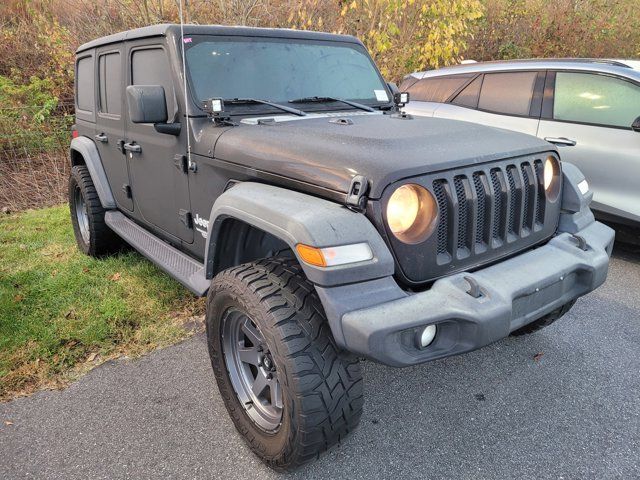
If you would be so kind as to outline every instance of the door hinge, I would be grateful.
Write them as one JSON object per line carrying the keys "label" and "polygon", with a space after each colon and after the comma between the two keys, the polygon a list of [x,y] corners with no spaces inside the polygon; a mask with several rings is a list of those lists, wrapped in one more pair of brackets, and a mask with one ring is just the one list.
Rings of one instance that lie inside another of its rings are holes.
{"label": "door hinge", "polygon": [[367,195],[369,188],[369,181],[364,175],[357,175],[352,178],[348,193],[347,194],[345,203],[348,208],[360,212],[365,211],[367,200]]}
{"label": "door hinge", "polygon": [[193,228],[193,218],[191,212],[183,209],[179,209],[179,215],[180,221],[184,224],[186,228],[191,229]]}
{"label": "door hinge", "polygon": [[186,156],[181,154],[177,154],[175,155],[174,156],[174,164],[177,169],[183,173],[188,173],[188,160]]}
{"label": "door hinge", "polygon": [[127,198],[131,199],[132,197],[132,190],[130,185],[129,184],[125,184],[122,186],[122,190],[125,194]]}

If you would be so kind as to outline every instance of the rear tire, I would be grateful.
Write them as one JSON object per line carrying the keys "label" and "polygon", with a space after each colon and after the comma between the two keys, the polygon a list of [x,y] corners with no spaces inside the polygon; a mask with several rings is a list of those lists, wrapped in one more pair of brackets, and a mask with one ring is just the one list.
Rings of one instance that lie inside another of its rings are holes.
{"label": "rear tire", "polygon": [[72,168],[69,180],[69,204],[72,223],[77,245],[82,252],[93,257],[102,257],[116,252],[122,249],[124,242],[105,224],[104,217],[106,210],[103,208],[88,170],[85,165],[77,165]]}
{"label": "rear tire", "polygon": [[207,301],[206,325],[209,354],[220,392],[226,407],[237,429],[252,450],[269,466],[279,471],[290,471],[311,460],[341,440],[359,424],[363,403],[363,384],[358,358],[337,348],[313,284],[307,281],[295,259],[271,258],[231,268],[213,278]]}
{"label": "rear tire", "polygon": [[514,336],[520,336],[530,334],[542,329],[550,325],[567,313],[572,307],[575,304],[576,300],[572,300],[562,306],[539,319],[516,330],[510,333]]}

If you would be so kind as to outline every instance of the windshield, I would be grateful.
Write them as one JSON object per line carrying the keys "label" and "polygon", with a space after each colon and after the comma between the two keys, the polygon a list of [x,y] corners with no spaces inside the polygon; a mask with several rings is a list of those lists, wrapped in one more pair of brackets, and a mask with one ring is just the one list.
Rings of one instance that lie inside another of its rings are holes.
{"label": "windshield", "polygon": [[185,39],[185,57],[193,93],[199,102],[212,98],[235,99],[251,98],[286,104],[290,101],[307,97],[330,97],[370,104],[388,103],[389,99],[383,81],[363,47],[355,43],[309,40],[253,37],[249,38],[194,35]]}

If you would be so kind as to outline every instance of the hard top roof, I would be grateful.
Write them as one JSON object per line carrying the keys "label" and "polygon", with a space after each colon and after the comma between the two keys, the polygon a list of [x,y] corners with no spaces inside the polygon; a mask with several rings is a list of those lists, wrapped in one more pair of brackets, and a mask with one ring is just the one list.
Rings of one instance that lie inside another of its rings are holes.
{"label": "hard top roof", "polygon": [[[237,26],[203,25],[188,24],[183,26],[185,35],[194,35],[198,34],[211,35],[244,36],[290,38],[337,41],[356,43],[361,43],[358,39],[352,36],[319,32],[288,29],[265,28]],[[158,24],[121,32],[96,39],[82,45],[77,49],[76,53],[103,45],[136,39],[159,36],[176,35],[180,35],[180,24]]]}

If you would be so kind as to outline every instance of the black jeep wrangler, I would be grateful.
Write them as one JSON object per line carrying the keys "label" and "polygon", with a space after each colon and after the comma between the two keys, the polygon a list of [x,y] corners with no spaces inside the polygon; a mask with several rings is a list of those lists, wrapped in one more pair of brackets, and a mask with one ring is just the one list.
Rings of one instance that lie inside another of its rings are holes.
{"label": "black jeep wrangler", "polygon": [[561,165],[556,148],[534,137],[457,121],[412,117],[401,112],[404,95],[382,78],[361,42],[349,36],[300,31],[208,26],[157,25],[100,38],[78,48],[76,67],[76,123],[70,149],[72,171],[69,186],[71,218],[80,250],[97,257],[117,251],[125,241],[197,295],[208,296],[206,319],[209,354],[220,392],[237,429],[260,458],[275,469],[288,470],[316,457],[357,427],[363,407],[363,384],[359,362],[361,356],[400,368],[470,351],[512,334],[530,333],[551,323],[567,312],[576,299],[604,283],[614,239],[614,231],[595,221],[589,207],[592,195],[582,174],[574,166]]}

